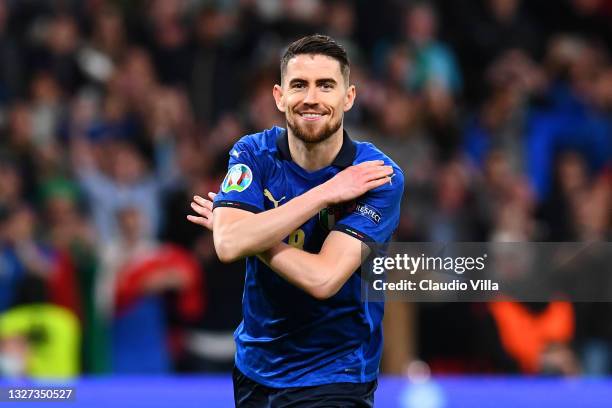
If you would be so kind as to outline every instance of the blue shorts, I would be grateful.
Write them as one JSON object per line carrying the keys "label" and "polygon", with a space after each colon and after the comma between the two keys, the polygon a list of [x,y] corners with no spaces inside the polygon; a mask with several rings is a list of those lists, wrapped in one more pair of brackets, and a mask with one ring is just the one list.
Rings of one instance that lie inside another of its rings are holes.
{"label": "blue shorts", "polygon": [[236,408],[282,408],[286,407],[297,408],[309,408],[313,407],[330,408],[370,408],[374,406],[374,393],[377,387],[377,380],[366,383],[335,383],[309,387],[271,388],[260,384],[248,378],[234,366],[233,374],[234,396]]}

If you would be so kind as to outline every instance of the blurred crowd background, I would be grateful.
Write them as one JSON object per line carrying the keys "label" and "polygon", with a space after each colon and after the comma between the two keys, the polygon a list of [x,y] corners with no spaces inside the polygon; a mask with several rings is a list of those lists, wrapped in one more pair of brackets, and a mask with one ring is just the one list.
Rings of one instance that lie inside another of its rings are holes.
{"label": "blurred crowd background", "polygon": [[[398,241],[608,241],[612,230],[612,0],[454,0],[450,1],[344,0],[1,0],[0,5],[0,377],[72,377],[82,375],[229,371],[233,360],[232,332],[240,321],[244,264],[223,265],[216,259],[210,234],[186,220],[192,195],[216,191],[226,171],[229,149],[240,136],[285,123],[270,94],[279,77],[279,59],[286,44],[306,34],[327,33],[347,48],[352,62],[351,81],[357,85],[357,102],[344,121],[353,139],[372,141],[403,168],[407,177]],[[400,375],[411,361],[424,360],[435,373],[612,374],[612,308],[608,303],[548,303],[388,304],[383,372]]]}

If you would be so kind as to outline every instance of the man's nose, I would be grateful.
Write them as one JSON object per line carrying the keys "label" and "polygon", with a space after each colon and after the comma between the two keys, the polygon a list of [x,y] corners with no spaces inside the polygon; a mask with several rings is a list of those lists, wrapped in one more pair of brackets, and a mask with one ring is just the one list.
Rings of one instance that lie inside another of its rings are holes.
{"label": "man's nose", "polygon": [[306,95],[304,100],[303,101],[304,104],[312,105],[316,105],[318,102],[317,92],[317,88],[315,87],[309,87]]}

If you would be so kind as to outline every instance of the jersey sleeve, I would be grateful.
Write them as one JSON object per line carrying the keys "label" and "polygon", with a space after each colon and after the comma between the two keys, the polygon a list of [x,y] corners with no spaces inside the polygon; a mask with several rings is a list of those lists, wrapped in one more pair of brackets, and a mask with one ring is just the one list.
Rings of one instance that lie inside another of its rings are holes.
{"label": "jersey sleeve", "polygon": [[227,207],[240,209],[255,213],[264,212],[263,191],[263,185],[262,181],[264,168],[263,163],[252,151],[249,145],[242,141],[238,141],[230,151],[230,155],[227,173],[214,200],[213,209],[219,207]]}
{"label": "jersey sleeve", "polygon": [[386,243],[397,228],[399,224],[401,202],[404,186],[404,176],[400,169],[395,168],[394,175],[390,182],[367,193],[363,196],[357,199],[353,210],[345,216],[334,226],[333,230],[340,231],[356,238],[364,242]]}

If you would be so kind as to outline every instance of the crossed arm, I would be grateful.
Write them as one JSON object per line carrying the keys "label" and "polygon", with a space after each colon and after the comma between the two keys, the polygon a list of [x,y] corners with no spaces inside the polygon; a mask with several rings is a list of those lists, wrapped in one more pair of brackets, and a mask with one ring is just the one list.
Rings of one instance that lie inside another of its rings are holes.
{"label": "crossed arm", "polygon": [[[319,253],[314,254],[290,246],[282,242],[283,239],[328,205],[350,200],[388,182],[393,169],[379,161],[373,161],[350,167],[344,170],[327,182],[303,194],[276,208],[256,214],[233,208],[215,208],[213,217],[212,202],[196,195],[191,206],[200,216],[187,216],[190,221],[213,230],[215,248],[220,259],[224,262],[230,262],[251,255],[256,255],[274,271],[288,281],[318,299],[326,299],[337,293],[355,270],[359,267],[362,257],[362,243],[357,239],[341,232],[333,231],[327,237]],[[209,192],[209,198],[214,200],[214,194]]]}

